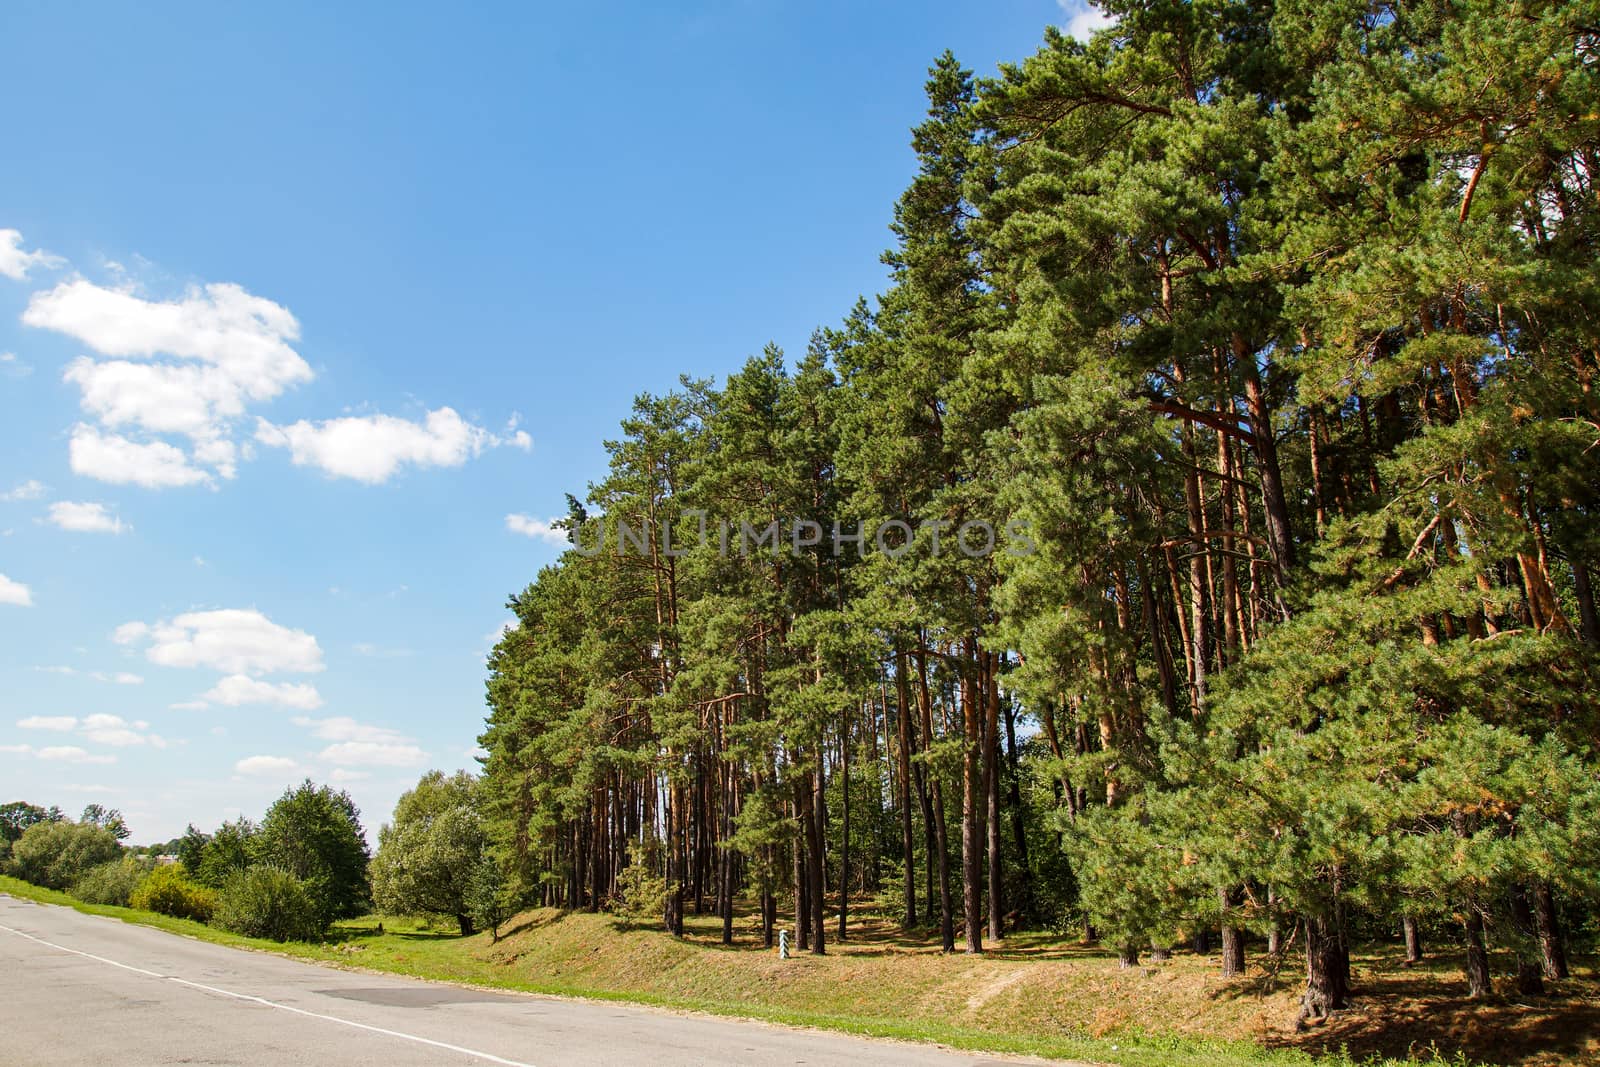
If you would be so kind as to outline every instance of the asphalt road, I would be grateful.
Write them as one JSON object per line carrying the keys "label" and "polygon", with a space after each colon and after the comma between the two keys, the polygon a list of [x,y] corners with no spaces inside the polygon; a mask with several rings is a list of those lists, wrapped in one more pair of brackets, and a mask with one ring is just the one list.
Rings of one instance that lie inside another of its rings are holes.
{"label": "asphalt road", "polygon": [[232,949],[61,907],[37,904],[0,894],[0,1064],[4,1067],[139,1067],[169,1064],[286,1065],[397,1067],[486,1064],[534,1067],[574,1064],[894,1065],[944,1067],[1018,1062],[918,1046],[595,1002],[491,992],[397,977],[350,972],[267,954]]}

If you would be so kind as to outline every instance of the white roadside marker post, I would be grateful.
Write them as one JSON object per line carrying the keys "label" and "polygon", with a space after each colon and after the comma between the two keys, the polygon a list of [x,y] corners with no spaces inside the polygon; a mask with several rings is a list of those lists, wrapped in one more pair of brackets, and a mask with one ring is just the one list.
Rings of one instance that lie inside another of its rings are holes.
{"label": "white roadside marker post", "polygon": [[788,933],[787,929],[780,929],[778,951],[779,958],[785,960],[789,958],[788,941]]}

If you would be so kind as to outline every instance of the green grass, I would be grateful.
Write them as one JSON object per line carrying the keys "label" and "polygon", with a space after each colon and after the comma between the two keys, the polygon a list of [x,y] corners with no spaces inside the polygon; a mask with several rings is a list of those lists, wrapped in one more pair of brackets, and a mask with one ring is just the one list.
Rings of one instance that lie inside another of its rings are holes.
{"label": "green grass", "polygon": [[[485,933],[467,938],[417,920],[374,917],[338,924],[323,943],[281,944],[233,935],[201,924],[124,908],[84,904],[66,895],[0,876],[0,892],[144,925],[232,947],[267,951],[344,967],[507,990],[633,1003],[908,1041],[932,1042],[974,1052],[1008,1053],[1141,1067],[1237,1067],[1419,1062],[1298,1047],[1263,1047],[1252,1027],[1293,1005],[1292,979],[1275,989],[1223,985],[1207,960],[1181,956],[1161,967],[1122,971],[1099,953],[1033,935],[1011,938],[983,957],[944,956],[882,924],[866,923],[847,945],[830,944],[827,958],[800,956],[784,962],[754,944],[750,929],[741,927],[739,947],[720,946],[716,919],[691,917],[682,941],[653,930],[622,928],[608,916],[532,911],[509,923],[497,945]],[[1420,1062],[1468,1062],[1425,1053]]]}

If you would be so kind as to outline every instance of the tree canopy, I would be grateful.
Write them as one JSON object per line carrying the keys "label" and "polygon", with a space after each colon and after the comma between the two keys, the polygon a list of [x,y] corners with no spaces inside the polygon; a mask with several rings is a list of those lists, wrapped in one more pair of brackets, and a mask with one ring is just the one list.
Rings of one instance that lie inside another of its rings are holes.
{"label": "tree canopy", "polygon": [[798,362],[771,346],[726,378],[641,397],[610,443],[608,475],[568,502],[571,549],[508,602],[518,621],[491,654],[483,782],[488,831],[522,893],[574,907],[609,907],[660,877],[665,929],[680,933],[685,906],[720,914],[731,939],[733,895],[753,893],[770,939],[781,892],[792,904],[801,946],[825,952],[825,901],[847,937],[850,892],[894,890],[905,922],[976,953],[1011,924],[1070,918],[1132,960],[1185,938],[1221,937],[1223,973],[1241,973],[1247,936],[1305,951],[1308,1015],[1344,1006],[1352,929],[1445,929],[1465,947],[1470,989],[1488,991],[1487,942],[1514,948],[1523,989],[1564,972],[1562,916],[1590,907],[1599,881],[1595,600],[1600,444],[1596,165],[1600,163],[1595,6],[1591,1],[1106,0],[1114,24],[1085,43],[1049,30],[1040,51],[984,80],[945,54],[929,70],[927,118],[911,134],[918,172],[894,208],[889,288],[816,335]]}

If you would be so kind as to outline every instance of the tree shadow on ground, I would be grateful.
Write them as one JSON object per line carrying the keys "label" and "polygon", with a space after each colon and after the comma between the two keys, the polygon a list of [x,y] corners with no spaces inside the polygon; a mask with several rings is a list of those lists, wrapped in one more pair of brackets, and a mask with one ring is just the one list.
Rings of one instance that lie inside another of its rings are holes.
{"label": "tree shadow on ground", "polygon": [[[1600,985],[1590,967],[1573,979],[1547,983],[1547,993],[1537,996],[1519,995],[1508,975],[1515,967],[1509,954],[1494,954],[1495,996],[1478,999],[1468,997],[1459,957],[1434,955],[1418,966],[1407,967],[1396,949],[1377,945],[1352,960],[1352,1006],[1299,1031],[1262,1032],[1257,1038],[1268,1047],[1297,1049],[1318,1054],[1345,1052],[1357,1062],[1371,1058],[1426,1058],[1435,1049],[1444,1058],[1462,1054],[1469,1062],[1531,1067],[1600,1062]],[[1271,958],[1257,958],[1247,977],[1212,991],[1215,1000],[1257,999],[1269,992],[1296,991],[1304,980],[1301,961],[1292,954],[1274,972]]]}

